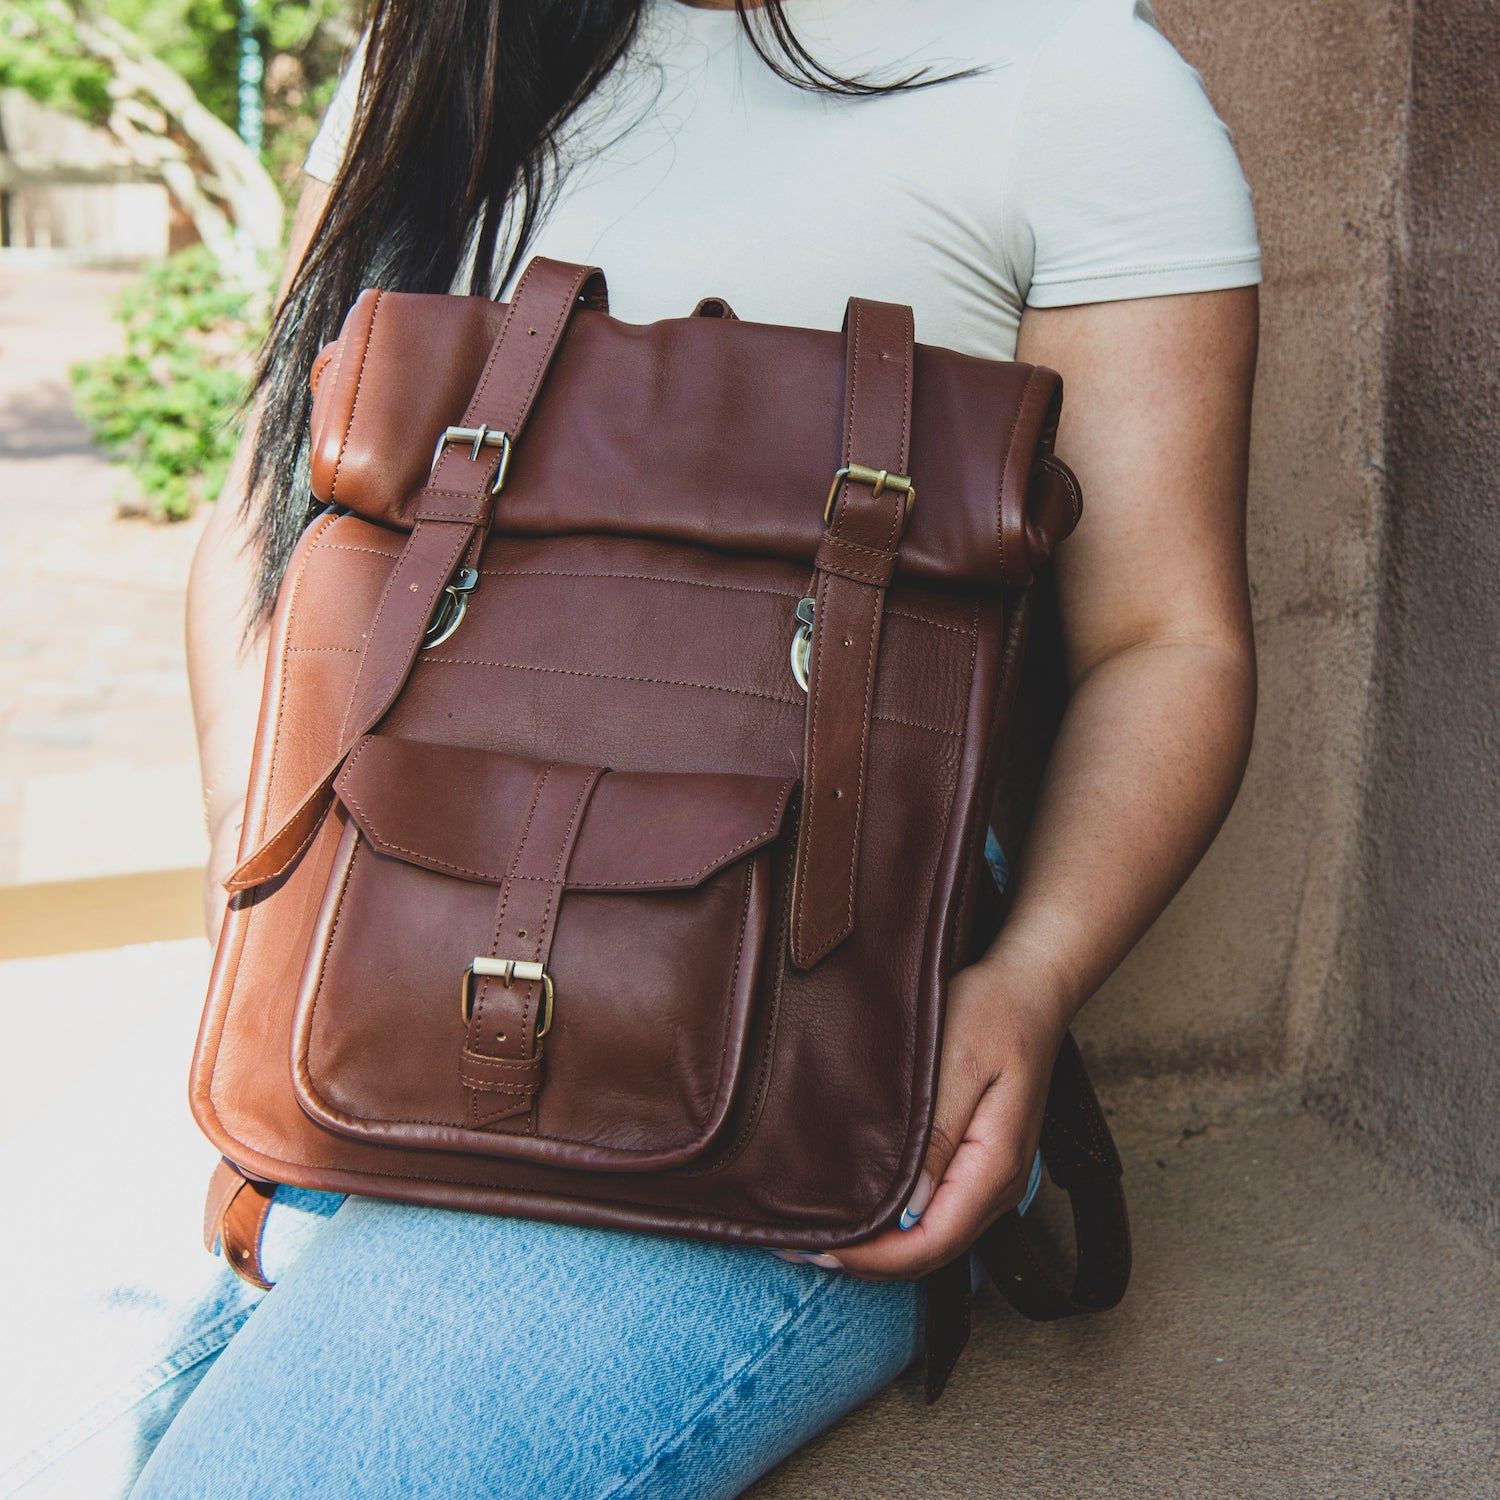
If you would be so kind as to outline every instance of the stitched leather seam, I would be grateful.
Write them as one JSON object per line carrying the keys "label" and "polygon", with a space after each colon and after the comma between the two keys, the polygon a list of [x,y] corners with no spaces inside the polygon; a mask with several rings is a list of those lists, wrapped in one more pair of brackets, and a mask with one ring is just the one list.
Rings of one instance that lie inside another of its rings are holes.
{"label": "stitched leather seam", "polygon": [[[558,845],[552,878],[548,883],[547,899],[536,939],[534,952],[538,961],[545,961],[544,955],[550,948],[552,915],[557,899],[564,861],[579,817],[592,789],[597,783],[602,773],[600,768],[591,769],[582,780],[568,824]],[[525,1037],[533,1000],[536,994],[536,982],[532,981],[527,986],[521,1021],[521,1036]],[[534,1131],[534,1124],[528,1128],[528,1135]]]}
{"label": "stitched leather seam", "polygon": [[[953,920],[948,937],[949,952],[953,951],[956,945],[959,918],[963,912],[968,886],[973,868],[973,861],[966,858],[961,865],[959,882],[953,909]],[[971,696],[974,678],[977,653],[977,637],[979,612],[977,604],[973,606],[974,634],[971,645],[968,679],[969,692]],[[988,829],[988,809],[981,809],[981,813]]]}
{"label": "stitched leather seam", "polygon": [[424,660],[432,664],[509,669],[556,675],[567,675],[603,680],[671,686],[721,692],[779,703],[789,707],[801,707],[796,700],[752,689],[684,680],[598,672],[581,669],[536,665],[497,660],[445,657],[425,655]]}
{"label": "stitched leather seam", "polygon": [[899,554],[888,549],[878,549],[851,539],[841,537],[836,540],[839,549],[857,552],[870,558],[884,562],[892,562],[896,560]]}
{"label": "stitched leather seam", "polygon": [[[290,854],[271,872],[255,883],[259,884],[275,879],[286,872],[297,860],[310,843],[324,820],[320,817],[315,819],[307,834],[299,842]],[[298,813],[306,804],[308,799],[304,799],[304,804],[299,804]]]}
{"label": "stitched leather seam", "polygon": [[356,413],[370,346],[375,332],[379,306],[384,294],[383,289],[376,292],[356,380],[356,389],[333,477],[330,484],[329,499],[331,504],[337,497],[337,481],[341,471],[343,459],[347,451],[354,418]]}
{"label": "stitched leather seam", "polygon": [[1082,514],[1082,503],[1081,490],[1072,471],[1049,455],[1044,455],[1039,461],[1041,467],[1060,481],[1063,485],[1069,497],[1073,515],[1073,526],[1077,526]]}
{"label": "stitched leather seam", "polygon": [[[365,656],[351,689],[339,735],[339,744],[344,745],[348,742],[350,718],[366,670],[369,664],[369,644],[374,641],[389,598],[402,572],[407,553],[404,549],[387,578],[376,607],[366,639]],[[460,533],[440,571],[443,580],[449,576],[465,543],[465,539]],[[428,604],[429,614],[442,585],[432,594]],[[417,644],[420,652],[420,635]]]}
{"label": "stitched leather seam", "polygon": [[[521,861],[536,809],[539,803],[543,788],[551,773],[555,762],[548,762],[534,784],[532,799],[500,897],[489,954],[491,958],[497,957],[511,890],[510,881]],[[486,977],[479,986],[473,1007],[471,1026],[471,1034],[478,1036],[484,1019],[484,1012],[491,981]],[[477,1101],[471,1100],[470,1118],[477,1128]],[[523,1035],[525,1027],[525,1008],[523,1008],[522,1025]]]}
{"label": "stitched leather seam", "polygon": [[[365,841],[357,835],[339,888],[334,917],[328,939],[319,958],[318,982],[314,994],[309,1014],[306,1047],[301,1060],[311,1082],[311,1059],[312,1038],[316,1025],[316,1011],[324,995],[328,974],[329,962],[334,952],[349,887],[357,860]],[[327,1107],[320,1091],[319,1102]]]}
{"label": "stitched leather seam", "polygon": [[[305,570],[305,565],[298,570],[292,584],[292,594],[288,606],[285,638],[287,643],[283,650],[283,666],[271,760],[266,779],[267,795],[267,820],[270,812],[270,800],[275,791],[277,766],[284,741],[283,728],[286,722],[284,715],[285,700],[292,674],[286,670],[286,658],[292,651],[291,642],[294,638]],[[320,525],[320,532],[327,529],[334,519],[328,516]]]}
{"label": "stitched leather seam", "polygon": [[327,645],[325,646],[314,646],[292,647],[287,648],[286,655],[299,654],[308,654],[331,653],[361,655],[362,651],[358,648]]}
{"label": "stitched leather seam", "polygon": [[1003,504],[1004,486],[1009,456],[1026,398],[1036,374],[1035,369],[1031,369],[1024,382],[1020,398],[1016,404],[1001,452],[1002,460],[999,471],[999,485],[996,498],[996,530],[1001,576],[1004,577],[1006,569],[1003,524]]}
{"label": "stitched leather seam", "polygon": [[884,589],[888,580],[883,574],[873,574],[860,571],[837,560],[826,560],[818,565],[820,571],[846,578],[853,582]]}
{"label": "stitched leather seam", "polygon": [[[781,956],[786,952],[789,920],[788,903],[784,900],[776,902],[776,919],[772,934],[777,960],[767,999],[767,1031],[753,1096],[745,1119],[735,1139],[719,1157],[704,1166],[684,1168],[684,1176],[707,1175],[724,1170],[734,1162],[753,1138],[759,1123],[761,1106],[768,1090],[776,1048],[786,964]],[[787,840],[788,859],[794,862],[802,811],[799,807]],[[775,869],[770,872],[773,892],[775,888]]]}
{"label": "stitched leather seam", "polygon": [[535,369],[517,419],[517,428],[529,412],[540,383],[548,364],[558,336],[587,278],[586,274],[582,279],[574,278],[574,285],[568,299],[560,306],[550,335],[539,351]]}
{"label": "stitched leather seam", "polygon": [[[802,708],[803,704],[795,700],[751,689],[684,680],[643,677],[485,659],[455,658],[423,654],[423,661],[432,665],[518,670],[557,675],[569,675],[613,681],[643,683],[733,694],[778,703],[790,708]],[[962,731],[886,713],[871,713],[872,721],[894,723],[952,738],[962,738]]]}
{"label": "stitched leather seam", "polygon": [[337,551],[375,555],[393,562],[399,555],[399,548],[394,551],[379,548],[367,547],[344,543],[329,543],[325,544],[315,544],[314,551]]}
{"label": "stitched leather seam", "polygon": [[[745,939],[748,926],[748,911],[753,879],[753,866],[747,866],[735,964],[730,976],[726,995],[733,994],[743,962]],[[654,1155],[663,1148],[657,1147],[650,1150],[635,1150],[625,1147],[601,1146],[596,1142],[568,1136],[550,1135],[537,1138],[562,1144],[579,1145],[610,1152],[622,1156]],[[463,1121],[398,1118],[379,1120],[382,1126],[403,1125],[428,1126],[464,1130],[475,1129]],[[718,1084],[723,1085],[723,1060],[727,1051],[729,1028],[731,1016],[729,1006],[725,1003],[721,1007],[723,1013]],[[480,1062],[504,1066],[535,1066],[536,1058],[523,1061],[489,1058],[482,1054],[472,1053],[466,1046],[463,1057]],[[486,1083],[482,1085],[471,1084],[465,1079],[465,1086],[489,1092],[520,1094],[532,1094],[537,1091]],[[444,1182],[448,1179],[421,1175],[414,1180]],[[494,1117],[489,1123],[497,1123],[520,1112],[516,1110],[506,1115]],[[763,1080],[769,1065],[769,1045],[768,1054],[762,1065]],[[375,1170],[373,1175],[394,1176],[399,1174]],[[352,871],[353,857],[345,879],[345,887]],[[694,1128],[701,1129],[701,1116],[693,1122]],[[327,952],[331,952],[333,936],[332,932]],[[756,1098],[757,1107],[761,1091],[758,1087]],[[343,900],[342,890],[340,896],[340,917]],[[320,993],[323,979],[320,974]],[[517,1191],[514,1187],[503,1190]],[[517,877],[536,879],[540,877]],[[779,976],[777,988],[779,994]]]}
{"label": "stitched leather seam", "polygon": [[[704,863],[689,874],[591,883],[577,888],[588,890],[604,890],[666,885],[689,885],[708,872],[730,862],[739,851],[767,839],[775,829],[796,780],[787,777],[766,827]],[[380,833],[372,818],[341,776],[339,795],[350,804],[378,846],[401,854],[405,854],[455,872],[489,881],[512,880],[552,884],[558,883],[557,877],[520,875],[511,870],[503,875],[497,871],[477,869],[454,863],[400,844]],[[373,736],[365,739],[346,763],[346,773],[351,772],[366,748],[373,740]]]}
{"label": "stitched leather seam", "polygon": [[[497,569],[480,569],[481,577],[562,577],[656,582],[702,588],[767,595],[794,601],[803,597],[802,591],[791,589],[773,589],[672,576],[602,571],[576,571],[556,569]],[[897,616],[926,625],[934,629],[962,635],[972,635],[972,631],[900,607],[887,605],[886,616]],[[318,550],[342,550],[371,552],[383,556],[392,555],[372,548],[342,547],[330,544]]]}
{"label": "stitched leather seam", "polygon": [[[716,1095],[724,1087],[724,1059],[727,1052],[731,1009],[727,1001],[733,994],[742,965],[754,866],[747,866],[735,962],[721,1009],[723,1013],[719,1070],[716,1082]],[[662,1150],[675,1148],[654,1147],[649,1150],[624,1147],[602,1147],[596,1142],[574,1137],[549,1134],[538,1139],[607,1150],[621,1154],[638,1156],[655,1154]],[[707,1112],[702,1116],[693,1117],[689,1123],[692,1129],[701,1131]],[[708,1107],[710,1112],[715,1101],[711,1100]]]}
{"label": "stitched leather seam", "polygon": [[[876,582],[875,614],[865,625],[866,683],[855,781],[852,838],[856,852],[861,823],[873,683],[884,580]],[[822,716],[822,663],[826,632],[815,631],[816,654],[814,671],[811,675],[806,818],[810,845],[819,825],[818,810],[822,800],[817,767],[818,732]],[[862,303],[856,302],[851,339],[844,450],[846,463],[853,461],[854,417],[861,359],[859,353],[863,319]],[[806,960],[810,963],[825,955],[830,938],[815,935],[807,922],[808,879],[798,877],[795,927],[807,940]],[[899,462],[904,464],[910,421],[910,371],[903,346],[903,433]],[[852,922],[857,858],[849,859],[842,924]],[[846,482],[829,534],[841,542],[849,511]],[[890,552],[896,544],[904,514],[904,503],[891,506],[891,521],[884,550]],[[820,591],[819,607],[826,613],[830,585],[825,581]]]}

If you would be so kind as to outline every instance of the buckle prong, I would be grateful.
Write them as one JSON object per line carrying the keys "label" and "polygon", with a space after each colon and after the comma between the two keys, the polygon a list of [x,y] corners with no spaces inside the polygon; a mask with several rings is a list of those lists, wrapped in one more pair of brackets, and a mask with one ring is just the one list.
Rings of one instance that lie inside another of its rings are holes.
{"label": "buckle prong", "polygon": [[434,450],[429,477],[435,470],[449,441],[471,443],[470,460],[477,461],[483,447],[498,447],[501,451],[500,462],[490,489],[490,495],[498,494],[505,484],[512,453],[512,440],[506,432],[493,430],[483,423],[475,428],[452,426],[446,428],[438,440]]}
{"label": "buckle prong", "polygon": [[913,482],[909,476],[892,473],[885,469],[878,469],[855,463],[851,463],[837,470],[833,478],[824,507],[823,515],[825,527],[831,524],[834,506],[840,489],[846,481],[869,486],[875,499],[881,497],[887,488],[905,495],[905,510],[903,516],[903,527],[910,514],[916,498]]}
{"label": "buckle prong", "polygon": [[466,1028],[472,1021],[474,981],[475,976],[500,978],[508,989],[517,980],[526,983],[540,982],[543,987],[543,1002],[540,1020],[533,1039],[538,1045],[551,1029],[555,1002],[554,983],[540,962],[477,956],[464,970],[461,982],[461,1015]]}

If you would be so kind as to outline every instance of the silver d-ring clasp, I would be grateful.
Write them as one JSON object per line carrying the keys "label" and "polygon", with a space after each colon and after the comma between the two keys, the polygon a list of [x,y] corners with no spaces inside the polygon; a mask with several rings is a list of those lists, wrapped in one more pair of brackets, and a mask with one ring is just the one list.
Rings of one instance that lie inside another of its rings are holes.
{"label": "silver d-ring clasp", "polygon": [[800,623],[791,643],[790,660],[794,678],[804,692],[808,691],[809,682],[810,649],[815,610],[815,599],[809,596],[800,600],[796,606],[795,618]]}
{"label": "silver d-ring clasp", "polygon": [[479,574],[475,568],[461,568],[452,583],[446,586],[423,637],[423,649],[431,649],[441,644],[454,634],[465,616],[469,595],[478,584]]}

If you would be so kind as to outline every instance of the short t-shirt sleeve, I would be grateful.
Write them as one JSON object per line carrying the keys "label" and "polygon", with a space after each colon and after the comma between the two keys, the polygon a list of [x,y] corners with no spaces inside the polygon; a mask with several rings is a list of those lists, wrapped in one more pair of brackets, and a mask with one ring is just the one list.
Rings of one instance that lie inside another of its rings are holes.
{"label": "short t-shirt sleeve", "polygon": [[319,130],[312,143],[302,165],[306,175],[330,184],[336,177],[346,149],[353,120],[368,37],[368,32],[361,37],[325,114]]}
{"label": "short t-shirt sleeve", "polygon": [[1026,87],[1010,170],[1007,197],[1007,254],[1028,305],[1046,307],[1255,285],[1262,277],[1252,198],[1226,128],[1213,111],[1200,78],[1156,28],[1145,0],[1083,0],[1039,50]]}

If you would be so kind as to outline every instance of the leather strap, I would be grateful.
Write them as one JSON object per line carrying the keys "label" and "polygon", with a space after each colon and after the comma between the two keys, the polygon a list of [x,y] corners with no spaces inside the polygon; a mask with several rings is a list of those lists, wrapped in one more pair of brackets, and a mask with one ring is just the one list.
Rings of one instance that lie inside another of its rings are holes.
{"label": "leather strap", "polygon": [[[588,804],[603,772],[554,762],[543,769],[537,781],[517,845],[499,893],[496,920],[488,955],[493,960],[517,959],[547,967],[569,863]],[[471,1016],[460,1066],[468,1100],[469,1125],[476,1130],[525,1113],[528,1134],[534,1127],[533,1113],[542,1080],[542,1043],[537,1037],[545,994],[544,981],[488,977],[475,980]]]}
{"label": "leather strap", "polygon": [[[1020,1314],[1034,1321],[1047,1321],[1116,1307],[1126,1291],[1131,1271],[1131,1243],[1121,1179],[1122,1165],[1075,1040],[1067,1035],[1053,1070],[1044,1117],[1041,1146],[1044,1163],[1053,1182],[1068,1193],[1074,1221],[1076,1269],[1070,1286],[1064,1286],[1039,1255],[1019,1214],[1013,1211],[1002,1216],[978,1238],[978,1251],[998,1290]],[[967,1252],[926,1278],[925,1387],[929,1403],[939,1397],[968,1339],[970,1328],[970,1266]]]}
{"label": "leather strap", "polygon": [[[852,933],[867,757],[885,593],[894,571],[907,510],[907,494],[891,486],[880,489],[848,478],[837,489],[815,560],[814,605],[804,749],[804,788],[792,898],[790,954],[798,968],[811,968]],[[901,476],[908,474],[914,356],[914,329],[910,307],[851,298],[846,319],[846,407],[842,462]]]}
{"label": "leather strap", "polygon": [[270,1290],[271,1283],[266,1279],[261,1261],[261,1247],[265,1224],[275,1190],[275,1184],[250,1179],[226,1159],[221,1159],[210,1179],[203,1227],[205,1247],[211,1254],[219,1244],[227,1264],[241,1279],[262,1290]]}
{"label": "leather strap", "polygon": [[[492,502],[490,490],[501,460],[501,449],[482,447],[474,458],[467,443],[449,443],[443,448],[417,503],[415,525],[381,595],[360,670],[350,697],[336,754],[291,814],[231,874],[224,884],[230,892],[249,889],[286,871],[310,840],[326,807],[331,784],[349,751],[385,714],[401,690],[418,656],[442,591],[465,556],[476,556],[489,526]],[[517,444],[573,312],[581,305],[608,308],[603,275],[598,269],[535,257],[523,273],[460,426],[506,433]]]}
{"label": "leather strap", "polygon": [[1114,1307],[1124,1295],[1131,1271],[1131,1244],[1121,1180],[1122,1165],[1075,1040],[1069,1034],[1064,1040],[1051,1079],[1041,1140],[1042,1157],[1053,1182],[1068,1193],[1074,1221],[1077,1264],[1071,1286],[1065,1287],[1042,1261],[1026,1234],[1022,1218],[1014,1212],[1002,1216],[978,1240],[981,1255],[998,1288],[1022,1315],[1041,1322]]}

